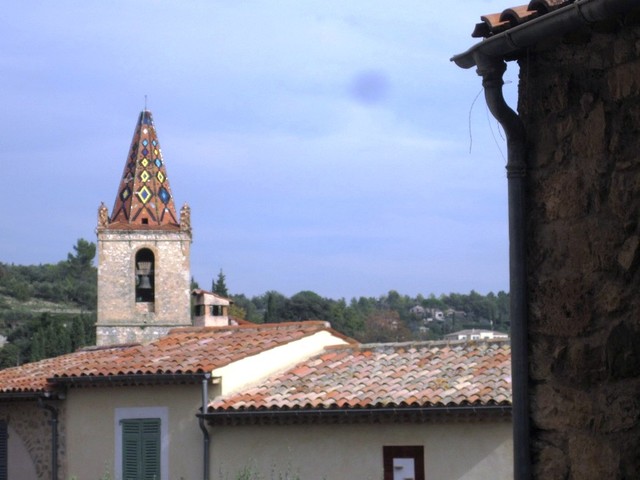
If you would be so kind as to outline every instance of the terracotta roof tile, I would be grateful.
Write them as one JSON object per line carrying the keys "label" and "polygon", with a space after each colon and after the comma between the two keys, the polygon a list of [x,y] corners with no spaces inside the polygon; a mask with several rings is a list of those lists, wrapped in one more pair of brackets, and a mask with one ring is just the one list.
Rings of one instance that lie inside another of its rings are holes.
{"label": "terracotta roof tile", "polygon": [[214,400],[209,407],[210,411],[264,410],[318,408],[373,408],[377,406],[408,405],[418,406],[511,405],[511,391],[510,345],[503,340],[472,343],[444,344],[435,347],[432,343],[351,345],[328,351],[268,379],[258,386]]}
{"label": "terracotta roof tile", "polygon": [[510,7],[499,13],[486,14],[481,16],[482,23],[477,24],[472,34],[472,37],[479,38],[487,38],[500,33],[544,15],[548,13],[571,4],[575,0],[532,0],[529,4]]}
{"label": "terracotta roof tile", "polygon": [[[557,10],[571,5],[578,2],[575,0],[531,0],[528,4],[515,6],[506,9],[499,13],[486,14],[481,16],[481,23],[477,23],[472,33],[472,37],[479,38],[488,38],[553,12]],[[579,2],[583,4],[588,2]]]}
{"label": "terracotta roof tile", "polygon": [[126,375],[172,374],[191,374],[208,372],[238,360],[316,333],[322,330],[330,330],[326,322],[306,322],[259,325],[254,324],[223,327],[194,327],[174,329],[168,335],[150,343],[93,348],[0,371],[0,393],[41,392],[52,388],[47,378],[60,379],[82,377],[116,377]]}

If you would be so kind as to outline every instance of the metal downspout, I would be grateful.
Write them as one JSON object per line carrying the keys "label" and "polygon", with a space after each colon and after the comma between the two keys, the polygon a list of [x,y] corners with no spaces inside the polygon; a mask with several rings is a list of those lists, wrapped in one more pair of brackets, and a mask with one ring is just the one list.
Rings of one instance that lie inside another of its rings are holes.
{"label": "metal downspout", "polygon": [[504,129],[507,138],[508,160],[506,165],[508,184],[510,301],[512,365],[514,476],[514,480],[529,480],[531,476],[528,377],[527,305],[526,296],[525,241],[525,194],[524,178],[526,174],[525,145],[525,130],[520,118],[505,102],[502,91],[503,77],[507,65],[500,57],[490,57],[478,53],[474,55],[478,74],[482,77],[486,101],[492,114]]}
{"label": "metal downspout", "polygon": [[204,415],[207,411],[209,395],[208,394],[208,382],[212,375],[208,373],[202,377],[202,400],[201,415],[199,415],[199,424],[200,428],[203,433],[203,480],[209,480],[210,476],[210,436],[205,423]]}
{"label": "metal downspout", "polygon": [[45,403],[42,398],[38,398],[38,407],[48,410],[51,414],[51,418],[50,422],[52,430],[51,433],[52,442],[51,453],[51,460],[52,464],[51,471],[51,476],[52,480],[58,480],[58,432],[58,409]]}

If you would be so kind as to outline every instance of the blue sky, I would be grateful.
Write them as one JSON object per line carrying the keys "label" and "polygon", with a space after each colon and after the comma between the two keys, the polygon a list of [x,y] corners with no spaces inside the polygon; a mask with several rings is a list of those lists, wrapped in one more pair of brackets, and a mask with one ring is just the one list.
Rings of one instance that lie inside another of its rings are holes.
{"label": "blue sky", "polygon": [[[407,295],[508,291],[507,195],[505,169],[506,147],[497,123],[492,119],[480,94],[481,80],[474,71],[458,69],[448,58],[476,43],[469,35],[482,14],[497,12],[511,5],[501,0],[461,0],[446,5],[432,0],[364,1],[237,0],[233,1],[22,1],[5,4],[0,21],[0,165],[2,169],[0,188],[0,261],[19,264],[51,263],[64,259],[79,237],[95,241],[96,211],[101,201],[112,207],[137,117],[146,100],[154,118],[177,207],[188,201],[193,211],[192,275],[205,289],[223,268],[230,292],[257,295],[273,289],[287,295],[308,289],[331,298],[381,295],[393,289]],[[514,106],[517,86],[517,66],[511,63],[505,77],[505,97]]]}

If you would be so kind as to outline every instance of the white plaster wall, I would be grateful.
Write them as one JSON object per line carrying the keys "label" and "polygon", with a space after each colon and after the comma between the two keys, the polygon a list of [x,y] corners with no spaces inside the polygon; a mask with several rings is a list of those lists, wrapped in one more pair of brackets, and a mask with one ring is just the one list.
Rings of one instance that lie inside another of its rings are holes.
{"label": "white plaster wall", "polygon": [[266,478],[285,478],[286,474],[299,476],[300,480],[383,480],[383,446],[404,445],[423,445],[425,454],[425,479],[433,480],[511,480],[513,476],[511,423],[507,421],[484,423],[455,422],[432,424],[368,425],[299,425],[212,427],[212,479],[234,480],[236,474],[244,468],[249,468]]}
{"label": "white plaster wall", "polygon": [[221,389],[223,396],[250,385],[255,384],[272,374],[290,367],[303,360],[321,352],[328,346],[335,345],[345,345],[346,341],[325,330],[309,336],[237,361],[227,366],[214,370],[211,375],[221,378]]}

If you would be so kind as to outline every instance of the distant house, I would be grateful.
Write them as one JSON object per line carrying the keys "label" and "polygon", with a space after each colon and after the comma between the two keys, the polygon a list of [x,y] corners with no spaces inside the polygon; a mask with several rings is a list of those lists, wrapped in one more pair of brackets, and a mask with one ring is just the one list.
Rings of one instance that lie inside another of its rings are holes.
{"label": "distant house", "polygon": [[[392,472],[403,471],[403,478],[451,480],[465,478],[511,479],[512,475],[510,348],[506,341],[468,344],[422,343],[359,345],[330,329],[324,321],[295,323],[175,329],[160,339],[144,344],[99,347],[0,371],[0,424],[8,428],[8,478],[33,479],[101,478],[105,473],[120,479],[158,478],[162,479],[233,478],[247,469],[265,476],[273,472],[313,478],[393,479]],[[51,456],[57,458],[56,471],[51,468]],[[57,420],[53,430],[49,418]]]}
{"label": "distant house", "polygon": [[444,336],[444,340],[464,340],[468,341],[473,340],[479,340],[508,339],[509,337],[507,333],[480,329],[467,329],[448,334]]}
{"label": "distant house", "polygon": [[230,306],[233,302],[229,299],[221,296],[215,293],[206,291],[201,289],[192,290],[192,295],[194,310],[194,316],[193,320],[194,326],[222,326],[238,324],[238,321],[231,318],[229,314],[229,310]]}

